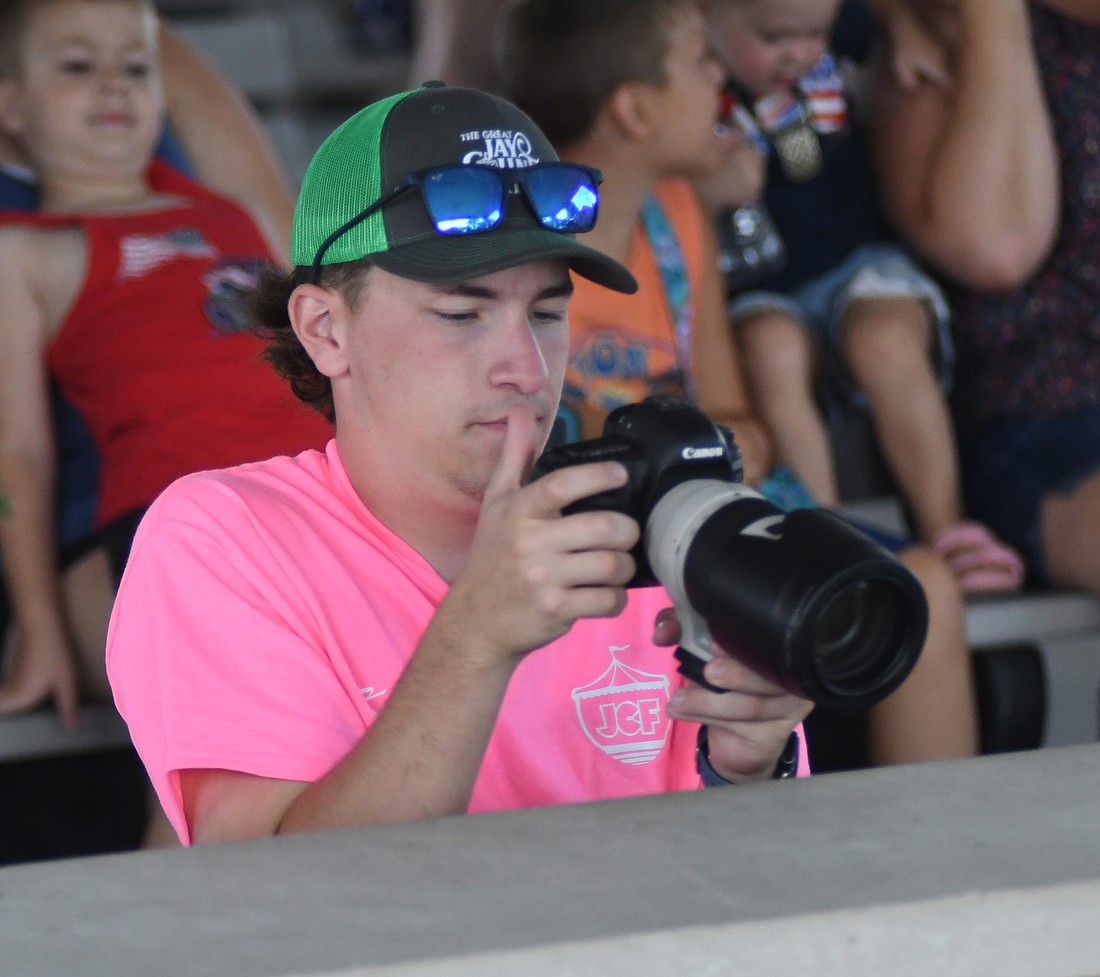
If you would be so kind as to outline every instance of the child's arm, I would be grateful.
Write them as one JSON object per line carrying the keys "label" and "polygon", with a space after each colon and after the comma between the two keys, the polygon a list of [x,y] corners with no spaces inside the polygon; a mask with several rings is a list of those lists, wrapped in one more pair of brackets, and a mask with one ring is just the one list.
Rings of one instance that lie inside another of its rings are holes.
{"label": "child's arm", "polygon": [[184,39],[166,27],[161,29],[160,40],[165,90],[171,124],[202,183],[246,206],[261,224],[275,256],[289,266],[289,243],[294,201],[281,168],[258,119],[246,100]]}
{"label": "child's arm", "polygon": [[12,661],[0,686],[0,713],[22,711],[53,699],[63,720],[71,726],[77,719],[77,683],[75,657],[62,606],[53,521],[55,462],[44,353],[47,331],[40,271],[51,259],[44,248],[35,247],[36,233],[23,228],[0,227],[0,336],[4,354],[0,359],[0,540],[4,567],[13,607],[17,636]]}
{"label": "child's arm", "polygon": [[701,221],[703,229],[703,259],[704,275],[698,296],[692,353],[697,397],[700,406],[714,421],[728,426],[733,430],[742,455],[747,484],[757,484],[775,467],[774,449],[770,434],[750,406],[733,335],[725,310],[725,294],[718,270],[716,245],[710,219]]}

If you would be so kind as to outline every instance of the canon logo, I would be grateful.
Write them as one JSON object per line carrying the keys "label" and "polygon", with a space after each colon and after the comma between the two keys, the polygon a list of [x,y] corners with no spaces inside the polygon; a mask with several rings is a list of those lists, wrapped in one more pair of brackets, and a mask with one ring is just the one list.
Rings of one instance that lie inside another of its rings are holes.
{"label": "canon logo", "polygon": [[682,450],[681,456],[685,460],[695,460],[720,457],[724,454],[724,449],[721,447],[699,448],[687,447]]}

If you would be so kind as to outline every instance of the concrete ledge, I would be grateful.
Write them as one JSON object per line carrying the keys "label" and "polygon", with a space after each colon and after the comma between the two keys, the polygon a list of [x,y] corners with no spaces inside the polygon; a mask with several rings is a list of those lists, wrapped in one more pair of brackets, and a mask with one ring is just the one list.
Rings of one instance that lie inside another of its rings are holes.
{"label": "concrete ledge", "polygon": [[364,974],[524,974],[615,975],[832,974],[1045,975],[1100,973],[1100,818],[1096,818],[1100,747],[1087,746],[598,804],[472,817],[184,851],[144,853],[0,869],[0,933],[4,971],[26,977],[79,973],[85,977]]}
{"label": "concrete ledge", "polygon": [[[839,912],[753,923],[718,925],[513,951],[380,967],[367,966],[332,972],[323,977],[517,977],[595,977],[599,975],[634,977],[766,975],[770,977],[844,977],[859,973],[907,977],[928,977],[948,947],[956,962],[948,973],[1015,975],[1094,974],[1097,961],[1096,950],[1079,939],[1095,918],[1096,888],[1085,883],[1044,889],[975,894],[922,903],[873,908],[859,914]],[[1022,957],[1018,938],[1021,931],[1032,935]],[[1034,932],[1037,917],[1051,920],[1040,932]]]}

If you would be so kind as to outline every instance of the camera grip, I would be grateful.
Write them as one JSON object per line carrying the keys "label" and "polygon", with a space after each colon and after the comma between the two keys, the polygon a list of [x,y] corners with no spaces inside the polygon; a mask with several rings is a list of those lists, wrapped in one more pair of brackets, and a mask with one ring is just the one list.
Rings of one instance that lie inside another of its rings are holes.
{"label": "camera grip", "polygon": [[683,647],[679,646],[674,653],[674,657],[681,663],[676,670],[686,678],[712,692],[725,693],[729,690],[713,685],[704,678],[703,673],[706,661]]}

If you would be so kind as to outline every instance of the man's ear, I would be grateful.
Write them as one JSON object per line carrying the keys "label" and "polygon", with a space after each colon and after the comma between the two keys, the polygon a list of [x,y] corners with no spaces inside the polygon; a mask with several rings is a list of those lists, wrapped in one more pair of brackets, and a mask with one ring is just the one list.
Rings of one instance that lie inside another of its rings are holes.
{"label": "man's ear", "polygon": [[636,140],[645,138],[651,132],[651,115],[648,104],[649,87],[644,82],[628,81],[619,84],[612,92],[608,100],[607,105],[612,118],[620,129],[629,137]]}
{"label": "man's ear", "polygon": [[302,284],[291,293],[288,305],[289,317],[296,336],[320,373],[331,379],[345,374],[348,369],[348,359],[346,354],[347,322],[351,312],[339,292],[311,284]]}

